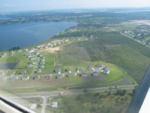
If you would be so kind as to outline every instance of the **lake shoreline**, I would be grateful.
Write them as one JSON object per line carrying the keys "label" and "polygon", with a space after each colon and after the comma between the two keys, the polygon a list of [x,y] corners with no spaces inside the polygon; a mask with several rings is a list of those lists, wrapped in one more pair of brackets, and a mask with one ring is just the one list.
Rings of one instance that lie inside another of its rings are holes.
{"label": "lake shoreline", "polygon": [[[52,38],[54,36],[60,33],[65,31],[65,30],[69,28],[77,25],[77,23],[69,22],[37,22],[39,23],[34,22],[32,23],[14,24],[2,26],[0,26],[0,35],[2,38],[0,40],[1,44],[0,51],[7,51],[14,47],[26,48],[38,45],[46,42]],[[11,38],[13,37],[14,39]]]}

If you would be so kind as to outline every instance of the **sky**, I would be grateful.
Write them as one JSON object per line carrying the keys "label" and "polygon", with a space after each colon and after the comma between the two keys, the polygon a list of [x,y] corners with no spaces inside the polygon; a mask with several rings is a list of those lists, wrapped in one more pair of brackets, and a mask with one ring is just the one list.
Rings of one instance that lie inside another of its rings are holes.
{"label": "sky", "polygon": [[87,8],[109,8],[132,7],[150,7],[150,0],[0,0],[0,12],[4,12],[21,11],[25,11],[42,10],[47,10],[64,9],[70,9]]}

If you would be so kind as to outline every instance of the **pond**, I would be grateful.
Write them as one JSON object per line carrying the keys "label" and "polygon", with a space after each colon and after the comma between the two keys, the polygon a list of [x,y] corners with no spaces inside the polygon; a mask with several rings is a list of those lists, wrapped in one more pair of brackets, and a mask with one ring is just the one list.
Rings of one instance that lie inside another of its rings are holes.
{"label": "pond", "polygon": [[15,68],[18,63],[17,62],[13,62],[13,63],[4,64],[0,64],[0,69],[11,69]]}

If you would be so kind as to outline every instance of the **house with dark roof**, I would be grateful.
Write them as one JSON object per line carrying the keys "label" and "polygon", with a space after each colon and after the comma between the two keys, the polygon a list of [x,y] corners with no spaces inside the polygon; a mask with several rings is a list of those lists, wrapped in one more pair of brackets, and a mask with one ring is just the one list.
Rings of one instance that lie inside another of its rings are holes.
{"label": "house with dark roof", "polygon": [[19,73],[21,75],[22,75],[26,73],[26,70],[24,70]]}
{"label": "house with dark roof", "polygon": [[59,74],[55,77],[58,79],[62,79],[65,75],[63,74]]}
{"label": "house with dark roof", "polygon": [[32,78],[35,80],[41,79],[40,78],[40,76],[38,75],[36,75]]}
{"label": "house with dark roof", "polygon": [[41,69],[38,69],[34,72],[39,73],[41,72]]}
{"label": "house with dark roof", "polygon": [[111,73],[110,72],[110,69],[108,67],[104,67],[102,70],[102,73],[107,74]]}
{"label": "house with dark roof", "polygon": [[58,68],[53,71],[56,73],[61,74],[61,68]]}
{"label": "house with dark roof", "polygon": [[65,71],[71,73],[71,68],[67,68],[66,70],[65,68]]}
{"label": "house with dark roof", "polygon": [[83,70],[80,68],[78,68],[76,69],[77,73],[81,72]]}
{"label": "house with dark roof", "polygon": [[88,74],[84,72],[79,75],[82,77],[87,77]]}
{"label": "house with dark roof", "polygon": [[53,76],[47,75],[45,77],[46,80],[50,80],[52,77]]}
{"label": "house with dark roof", "polygon": [[94,71],[95,70],[92,66],[88,66],[87,69],[90,70]]}
{"label": "house with dark roof", "polygon": [[102,64],[98,64],[94,66],[97,67],[102,68],[104,66]]}

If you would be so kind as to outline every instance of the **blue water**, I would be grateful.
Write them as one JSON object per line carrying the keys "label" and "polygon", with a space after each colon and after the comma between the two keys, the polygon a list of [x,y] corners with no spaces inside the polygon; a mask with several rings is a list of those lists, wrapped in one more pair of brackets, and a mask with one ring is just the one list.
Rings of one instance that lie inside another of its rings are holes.
{"label": "blue water", "polygon": [[0,17],[0,20],[7,20],[11,18],[5,17]]}
{"label": "blue water", "polygon": [[39,23],[30,23],[16,24],[0,26],[0,51],[3,50],[7,50],[15,46],[24,47],[30,46],[42,43],[46,41],[52,37],[53,36],[63,31],[67,28],[77,25],[76,23],[68,22],[57,22],[41,23],[37,22]]}

